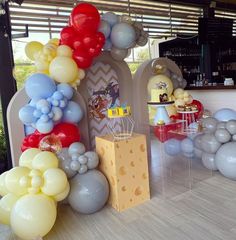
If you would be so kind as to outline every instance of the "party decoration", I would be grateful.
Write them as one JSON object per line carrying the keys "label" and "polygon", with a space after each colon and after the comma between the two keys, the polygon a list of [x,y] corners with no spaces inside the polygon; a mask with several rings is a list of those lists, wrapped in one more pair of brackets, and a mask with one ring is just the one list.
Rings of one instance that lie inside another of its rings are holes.
{"label": "party decoration", "polygon": [[49,151],[55,153],[57,153],[61,151],[62,147],[61,141],[60,141],[58,137],[57,137],[53,134],[49,134],[51,135],[48,135],[42,138],[39,143],[39,149],[43,151]]}
{"label": "party decoration", "polygon": [[188,93],[189,92],[181,88],[178,88],[174,90],[173,94],[175,98],[175,105],[178,109],[178,106],[183,106],[189,104],[191,104],[193,100],[192,96]]}
{"label": "party decoration", "polygon": [[43,48],[43,44],[39,43],[41,42],[34,41],[30,41],[32,42],[27,43],[25,47],[25,52],[27,57],[31,60],[35,60],[36,54],[42,50]]}
{"label": "party decoration", "polygon": [[236,134],[236,120],[228,120],[226,124],[224,123],[225,124],[225,128],[227,129],[229,133],[233,135]]}
{"label": "party decoration", "polygon": [[218,170],[217,165],[216,167],[215,154],[205,153],[203,153],[202,156],[202,162],[203,164],[207,169],[215,171]]}
{"label": "party decoration", "polygon": [[224,176],[233,180],[236,180],[236,142],[230,142],[222,145],[217,152],[215,156],[215,159],[216,165],[219,170]]}
{"label": "party decoration", "polygon": [[213,117],[215,118],[219,121],[223,121],[236,120],[236,111],[232,110],[234,109],[227,108],[223,108],[214,113]]}
{"label": "party decoration", "polygon": [[[54,124],[56,124],[63,120],[63,121],[73,123],[78,123],[81,119],[83,117],[83,113],[79,104],[71,100],[73,93],[72,87],[68,84],[64,83],[58,84],[57,86],[51,78],[44,74],[37,73],[32,75],[27,79],[25,87],[27,95],[32,99],[29,104],[21,108],[19,112],[19,117],[22,122],[26,125],[28,125],[36,129],[41,133],[45,134],[49,133],[53,130]],[[65,75],[70,75],[67,71]]]}
{"label": "party decoration", "polygon": [[[40,142],[42,143],[49,138],[49,139],[53,139],[56,141],[51,141],[49,146],[51,150],[50,150],[51,152],[54,148],[59,150],[62,147],[68,147],[74,142],[80,141],[80,133],[79,129],[75,124],[69,123],[58,123],[49,134],[43,134],[37,131],[30,135],[25,137],[22,144],[21,149],[23,152],[27,149],[32,148],[39,148],[40,146]],[[48,136],[48,138],[44,137]]]}
{"label": "party decoration", "polygon": [[220,148],[221,144],[222,143],[218,142],[214,134],[210,133],[206,133],[201,137],[202,141],[201,146],[202,144],[202,150],[208,153],[214,154],[215,153],[216,153],[219,148]]}
{"label": "party decoration", "polygon": [[231,136],[229,132],[225,129],[217,129],[215,132],[215,134],[216,140],[220,142],[221,143],[225,143],[230,141],[231,140]]}
{"label": "party decoration", "polygon": [[102,173],[96,170],[91,170],[86,173],[81,175],[79,174],[74,177],[70,182],[71,188],[70,193],[68,197],[68,200],[71,206],[75,211],[86,214],[90,214],[98,211],[104,206],[107,201],[109,194],[109,187],[108,183],[106,179]]}
{"label": "party decoration", "polygon": [[6,174],[9,172],[7,171],[3,173],[0,175],[0,196],[4,196],[8,194],[9,191],[8,190],[6,186],[5,180],[6,176]]}
{"label": "party decoration", "polygon": [[203,119],[202,122],[202,127],[206,129],[208,133],[209,132],[215,132],[215,131],[217,127],[218,122],[216,118],[210,117]]}
{"label": "party decoration", "polygon": [[168,140],[164,143],[164,147],[166,154],[167,154],[171,156],[175,156],[181,152],[180,143],[181,142],[177,139],[173,138]]}

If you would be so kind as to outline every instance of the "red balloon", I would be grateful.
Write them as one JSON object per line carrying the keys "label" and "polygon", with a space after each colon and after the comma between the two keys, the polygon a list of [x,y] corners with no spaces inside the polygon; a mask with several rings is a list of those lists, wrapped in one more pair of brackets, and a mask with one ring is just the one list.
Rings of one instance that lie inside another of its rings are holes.
{"label": "red balloon", "polygon": [[95,48],[97,44],[97,40],[95,35],[90,35],[92,34],[84,36],[83,41],[84,44],[86,48]]}
{"label": "red balloon", "polygon": [[70,123],[59,123],[53,128],[52,132],[51,132],[47,134],[42,134],[36,130],[34,133],[27,136],[24,139],[21,146],[21,150],[22,152],[30,148],[38,148],[39,146],[39,142],[46,136],[53,134],[59,139],[62,145],[62,147],[67,147],[74,142],[76,142],[80,141],[80,132],[78,126],[74,124]]}
{"label": "red balloon", "polygon": [[103,33],[99,32],[96,33],[96,38],[98,43],[101,44],[102,48],[105,43],[106,39]]}
{"label": "red balloon", "polygon": [[73,40],[73,49],[77,49],[78,51],[78,49],[83,50],[84,48],[83,40],[78,36],[76,36]]}
{"label": "red balloon", "polygon": [[64,45],[67,45],[71,47],[73,46],[73,40],[75,39],[73,39],[76,33],[76,32],[73,27],[72,27],[66,26],[68,27],[65,27],[61,30],[60,35],[60,43]]}
{"label": "red balloon", "polygon": [[197,106],[198,112],[193,115],[195,115],[195,119],[198,120],[201,118],[202,118],[204,111],[204,106],[203,105],[200,101],[196,100],[192,100],[194,101],[190,104],[193,104]]}
{"label": "red balloon", "polygon": [[100,15],[96,7],[91,4],[87,3],[80,3],[72,10],[71,17],[71,23],[74,28],[81,34],[84,35],[87,33],[95,33],[97,30],[99,26],[100,20]]}
{"label": "red balloon", "polygon": [[82,69],[85,69],[91,66],[92,62],[92,57],[84,50],[75,50],[73,53],[73,58],[77,64],[78,67]]}

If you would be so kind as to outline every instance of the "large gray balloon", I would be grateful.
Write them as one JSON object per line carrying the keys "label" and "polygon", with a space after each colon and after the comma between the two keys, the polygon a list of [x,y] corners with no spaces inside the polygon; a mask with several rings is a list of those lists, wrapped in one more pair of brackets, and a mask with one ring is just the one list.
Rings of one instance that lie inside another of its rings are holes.
{"label": "large gray balloon", "polygon": [[203,151],[195,147],[194,148],[194,156],[197,158],[201,159],[202,157]]}
{"label": "large gray balloon", "polygon": [[224,144],[221,146],[217,152],[215,157],[216,165],[218,169],[224,176],[233,180],[236,180],[236,142],[230,142],[225,144]]}
{"label": "large gray balloon", "polygon": [[70,178],[74,176],[77,172],[77,171],[72,170],[70,164],[71,166],[71,160],[72,162],[70,155],[69,157],[68,148],[63,148],[61,152],[57,155],[59,160],[59,167],[64,171],[68,178]]}
{"label": "large gray balloon", "polygon": [[236,134],[236,120],[229,120],[226,124],[226,128],[230,133],[231,134],[233,135]]}
{"label": "large gray balloon", "polygon": [[215,132],[216,128],[217,128],[218,120],[212,117],[207,117],[209,118],[206,118],[202,120],[202,125],[204,129],[205,127],[206,132]]}
{"label": "large gray balloon", "polygon": [[108,181],[102,173],[97,170],[90,170],[86,173],[81,175],[77,174],[74,178],[70,180],[70,188],[71,186],[70,192],[68,198],[69,203],[74,210],[78,212],[86,214],[90,214],[96,212],[102,208],[108,200],[109,192],[109,188]]}
{"label": "large gray balloon", "polygon": [[218,169],[215,162],[215,154],[211,154],[203,152],[202,157],[202,162],[203,164],[207,169],[215,171],[218,170]]}
{"label": "large gray balloon", "polygon": [[87,165],[88,167],[88,169],[93,169],[97,167],[99,163],[99,158],[97,153],[92,151],[88,151],[90,152],[86,152],[85,155],[88,159]]}
{"label": "large gray balloon", "polygon": [[179,83],[177,79],[175,78],[171,78],[171,79],[173,86],[174,90],[178,88],[179,88]]}
{"label": "large gray balloon", "polygon": [[219,148],[220,148],[221,144],[221,143],[217,141],[214,135],[215,134],[207,133],[203,135],[202,138],[201,144],[202,148],[201,149],[205,152],[213,154],[216,153]]}
{"label": "large gray balloon", "polygon": [[226,127],[226,122],[219,122],[217,125],[217,129],[225,129]]}
{"label": "large gray balloon", "polygon": [[218,142],[219,141],[221,143],[225,143],[230,141],[231,140],[231,136],[229,132],[225,129],[217,129],[215,133],[215,136]]}
{"label": "large gray balloon", "polygon": [[202,149],[202,138],[204,134],[199,134],[194,138],[193,143],[194,141],[194,146],[199,149]]}
{"label": "large gray balloon", "polygon": [[120,61],[124,60],[124,57],[125,59],[128,53],[128,49],[120,49],[113,47],[112,48],[110,53],[112,57],[112,58],[118,61]]}

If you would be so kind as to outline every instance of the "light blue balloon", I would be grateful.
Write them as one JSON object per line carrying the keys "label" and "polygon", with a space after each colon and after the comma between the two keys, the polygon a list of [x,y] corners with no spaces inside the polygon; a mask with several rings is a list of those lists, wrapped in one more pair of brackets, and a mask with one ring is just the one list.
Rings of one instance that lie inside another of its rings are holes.
{"label": "light blue balloon", "polygon": [[180,145],[181,147],[181,149],[183,153],[188,153],[184,155],[186,155],[191,154],[189,155],[194,155],[192,154],[194,150],[194,146],[193,142],[190,138],[186,138],[182,140]]}
{"label": "light blue balloon", "polygon": [[169,156],[174,156],[180,153],[181,149],[180,148],[180,141],[176,139],[173,138],[168,140],[164,143],[164,147],[166,154],[171,155]]}
{"label": "light blue balloon", "polygon": [[107,37],[105,44],[103,45],[103,49],[106,50],[111,50],[112,47],[112,43],[110,39],[108,38]]}
{"label": "light blue balloon", "polygon": [[236,119],[236,111],[232,110],[234,109],[227,108],[223,108],[214,113],[213,117],[220,121],[226,121],[224,122],[231,120]]}
{"label": "light blue balloon", "polygon": [[126,23],[118,23],[114,26],[113,26],[110,37],[112,43],[116,48],[123,49],[127,49],[131,47],[136,40],[136,34],[134,29],[130,24]]}
{"label": "light blue balloon", "polygon": [[63,122],[77,123],[82,119],[83,115],[82,109],[81,108],[78,104],[73,101],[69,101],[67,107],[64,109],[63,114]]}
{"label": "light blue balloon", "polygon": [[42,113],[40,110],[35,109],[33,113],[34,117],[39,118],[41,117]]}
{"label": "light blue balloon", "polygon": [[27,94],[31,99],[36,98],[47,98],[51,96],[56,90],[56,85],[54,81],[48,76],[44,74],[40,73],[36,73],[28,77],[28,78],[25,84],[25,89]]}
{"label": "light blue balloon", "polygon": [[40,110],[41,110],[45,107],[46,107],[50,108],[51,106],[51,104],[45,99],[40,99],[36,104],[36,108]]}
{"label": "light blue balloon", "polygon": [[53,129],[54,125],[52,120],[47,121],[49,122],[43,122],[40,118],[36,123],[36,129],[41,133],[46,133],[44,134],[51,132]]}
{"label": "light blue balloon", "polygon": [[105,20],[101,20],[98,30],[98,31],[103,33],[106,39],[107,38],[108,38],[111,32],[111,28],[110,24],[106,21]]}
{"label": "light blue balloon", "polygon": [[60,91],[56,91],[56,93],[55,91],[52,97],[57,100],[61,100],[65,97],[64,96]]}
{"label": "light blue balloon", "polygon": [[57,90],[60,92],[69,100],[73,97],[73,89],[69,84],[65,83],[61,83],[57,85]]}
{"label": "light blue balloon", "polygon": [[110,25],[112,28],[117,22],[118,24],[119,18],[115,13],[111,12],[106,12],[106,13],[102,15],[102,20],[103,20],[107,21]]}
{"label": "light blue balloon", "polygon": [[35,107],[36,107],[37,102],[42,98],[34,98],[30,100],[29,105]]}
{"label": "light blue balloon", "polygon": [[34,116],[33,112],[34,113],[35,108],[29,105],[25,105],[27,106],[22,107],[19,112],[19,118],[24,124],[28,125],[35,122],[38,119]]}
{"label": "light blue balloon", "polygon": [[24,131],[26,136],[31,134],[35,132],[36,129],[31,126],[27,125],[24,126]]}
{"label": "light blue balloon", "polygon": [[63,115],[63,111],[58,107],[54,107],[52,108],[53,116],[53,121],[60,121]]}

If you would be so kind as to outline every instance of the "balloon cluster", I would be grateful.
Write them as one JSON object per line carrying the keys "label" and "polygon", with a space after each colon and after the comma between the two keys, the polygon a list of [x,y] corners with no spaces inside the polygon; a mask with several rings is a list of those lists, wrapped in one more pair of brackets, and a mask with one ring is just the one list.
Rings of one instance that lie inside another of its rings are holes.
{"label": "balloon cluster", "polygon": [[0,221],[5,224],[9,224],[16,235],[23,239],[30,240],[38,237],[42,237],[46,235],[54,225],[56,218],[56,202],[65,199],[69,193],[70,187],[66,175],[62,170],[58,168],[58,159],[54,153],[45,151],[43,152],[36,148],[32,148],[22,153],[19,162],[19,167],[16,167],[0,175],[0,193],[3,197],[0,201]]}
{"label": "balloon cluster", "polygon": [[[34,133],[30,134],[23,139],[21,147],[21,151],[23,152],[28,149],[33,148],[39,148],[40,146],[40,142],[47,137],[54,136],[56,140],[60,142],[61,147],[64,148],[68,147],[74,142],[80,141],[80,133],[79,128],[75,124],[69,123],[60,123],[55,126],[51,132],[47,134],[43,134],[39,132],[36,130]],[[53,145],[56,144],[52,142],[49,144]]]}
{"label": "balloon cluster", "polygon": [[94,169],[98,166],[99,162],[99,158],[96,152],[90,151],[86,151],[85,147],[82,143],[78,142],[74,142],[68,147],[70,148],[63,148],[62,152],[58,153],[58,157],[61,161],[60,162],[60,167],[64,170],[67,175],[68,179],[72,177],[76,174],[83,174],[87,172],[89,170]]}
{"label": "balloon cluster", "polygon": [[27,80],[25,84],[25,88],[27,95],[32,99],[29,103],[20,109],[19,113],[19,117],[22,122],[26,125],[28,125],[36,129],[41,133],[48,133],[52,131],[55,124],[60,122],[60,121],[72,123],[78,123],[81,119],[83,115],[81,108],[77,102],[71,101],[73,94],[73,90],[71,86],[65,83],[58,84],[57,86],[51,78],[44,74],[37,73],[30,76]]}
{"label": "balloon cluster", "polygon": [[56,82],[63,83],[67,83],[74,87],[80,84],[80,80],[84,78],[85,74],[83,70],[78,68],[75,62],[72,58],[72,51],[70,47],[65,45],[59,46],[59,40],[55,39],[51,39],[46,45],[42,45],[40,42],[34,41],[28,43],[25,48],[25,52],[28,58],[34,61],[36,69],[36,72],[43,73],[51,76]]}
{"label": "balloon cluster", "polygon": [[99,163],[99,159],[97,153],[90,151],[86,152],[85,147],[82,143],[78,142],[74,142],[67,148],[63,148],[59,154],[58,152],[59,164],[60,168],[65,172],[70,182],[71,189],[68,197],[68,201],[70,205],[75,211],[86,214],[90,214],[96,212],[102,208],[105,204],[109,196],[109,188],[108,181],[102,173],[95,169]]}
{"label": "balloon cluster", "polygon": [[63,28],[60,34],[60,44],[66,45],[72,48],[73,52],[72,56],[74,60],[79,68],[84,69],[88,68],[92,63],[93,58],[99,55],[105,42],[105,37],[98,29],[100,21],[100,16],[98,10],[92,5],[88,3],[79,3],[72,11],[70,17],[69,25]]}
{"label": "balloon cluster", "polygon": [[180,106],[184,106],[184,105],[192,103],[193,99],[191,95],[185,90],[181,88],[176,88],[178,89],[175,89],[173,93],[175,100],[175,105],[176,107]]}
{"label": "balloon cluster", "polygon": [[115,60],[120,61],[127,57],[130,53],[129,49],[133,48],[137,45],[142,46],[146,45],[148,38],[148,33],[144,31],[142,23],[136,21],[132,21],[129,16],[124,15],[119,17],[119,16],[112,12],[107,12],[102,15],[102,19],[99,26],[99,31],[103,33],[106,39],[103,49],[110,51],[111,55]]}
{"label": "balloon cluster", "polygon": [[225,121],[218,121],[215,117],[210,117],[202,120],[202,125],[204,129],[204,133],[197,136],[194,140],[195,149],[196,147],[199,153],[198,157],[202,159],[202,162],[205,167],[211,170],[219,170],[224,176],[236,181],[236,117],[233,119]]}

